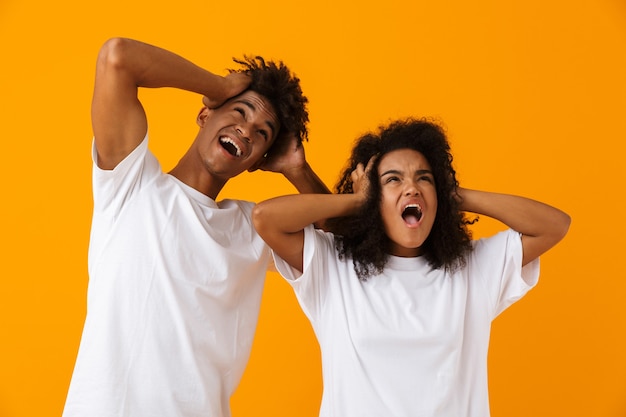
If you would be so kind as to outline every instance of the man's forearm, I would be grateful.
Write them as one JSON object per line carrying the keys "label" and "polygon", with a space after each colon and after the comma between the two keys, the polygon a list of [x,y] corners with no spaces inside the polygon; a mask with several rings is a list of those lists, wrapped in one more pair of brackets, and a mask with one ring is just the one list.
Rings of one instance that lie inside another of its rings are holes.
{"label": "man's forearm", "polygon": [[323,181],[318,176],[313,170],[307,162],[301,168],[284,173],[284,175],[294,186],[300,194],[328,194],[330,191]]}
{"label": "man's forearm", "polygon": [[188,60],[170,51],[135,40],[124,38],[115,38],[108,41],[105,47],[108,59],[118,68],[125,70],[138,87],[156,88],[161,87],[173,87],[205,95],[222,88],[222,77],[214,74],[200,67]]}

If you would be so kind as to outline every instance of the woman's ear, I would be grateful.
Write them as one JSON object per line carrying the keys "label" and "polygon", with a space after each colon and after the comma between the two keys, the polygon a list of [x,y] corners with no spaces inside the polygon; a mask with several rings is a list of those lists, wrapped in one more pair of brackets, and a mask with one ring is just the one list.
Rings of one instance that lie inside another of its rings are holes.
{"label": "woman's ear", "polygon": [[202,107],[197,116],[197,120],[196,121],[199,127],[202,128],[205,126],[206,122],[209,117],[211,113],[211,111],[208,107],[204,106],[205,107]]}

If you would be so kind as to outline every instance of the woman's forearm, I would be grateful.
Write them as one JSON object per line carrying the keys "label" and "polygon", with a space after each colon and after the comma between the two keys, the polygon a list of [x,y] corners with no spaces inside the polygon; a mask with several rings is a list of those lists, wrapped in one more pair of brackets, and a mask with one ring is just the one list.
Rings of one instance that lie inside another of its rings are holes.
{"label": "woman's forearm", "polygon": [[461,200],[461,210],[488,216],[501,222],[510,228],[522,234],[524,249],[524,264],[542,254],[561,240],[568,231],[571,219],[566,213],[549,205],[535,200],[520,196],[459,188],[458,193]]}

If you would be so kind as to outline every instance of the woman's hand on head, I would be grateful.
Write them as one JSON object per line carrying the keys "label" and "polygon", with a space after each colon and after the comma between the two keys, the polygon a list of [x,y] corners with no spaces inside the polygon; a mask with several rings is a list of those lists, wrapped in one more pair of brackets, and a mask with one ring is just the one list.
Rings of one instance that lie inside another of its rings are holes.
{"label": "woman's hand on head", "polygon": [[461,209],[462,210],[463,210],[462,206],[464,201],[463,196],[464,190],[461,186],[457,187],[453,190],[452,195],[453,199],[458,203]]}
{"label": "woman's hand on head", "polygon": [[376,160],[377,156],[372,156],[365,167],[362,163],[358,164],[356,168],[352,171],[351,176],[352,185],[353,193],[361,196],[362,201],[366,201],[370,183],[369,178],[369,174],[373,166],[374,161]]}

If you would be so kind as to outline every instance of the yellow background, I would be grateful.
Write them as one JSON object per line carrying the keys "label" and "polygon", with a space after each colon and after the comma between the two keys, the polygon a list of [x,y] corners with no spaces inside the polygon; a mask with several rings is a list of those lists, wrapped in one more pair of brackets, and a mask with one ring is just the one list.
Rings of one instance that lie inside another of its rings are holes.
{"label": "yellow background", "polygon": [[[522,2],[393,0],[381,2],[311,0],[293,1],[108,0],[0,1],[0,172],[2,247],[0,253],[0,417],[60,416],[85,317],[86,259],[91,211],[90,102],[96,54],[101,44],[111,36],[133,37],[168,48],[220,74],[231,65],[231,57],[246,53],[284,60],[299,76],[310,100],[311,140],[306,146],[308,159],[328,186],[333,186],[355,136],[393,118],[411,115],[437,117],[447,127],[462,185],[526,195],[560,207],[574,217],[570,233],[561,244],[543,257],[540,286],[494,321],[489,363],[492,416],[521,417],[538,416],[625,417],[626,413],[626,284],[624,271],[626,108],[626,5],[622,0],[566,1],[527,0]],[[319,349],[289,287],[277,275],[269,275],[251,361],[232,403],[234,416],[316,416],[321,392]],[[166,169],[171,168],[196,134],[195,115],[202,101],[195,95],[169,90],[141,92],[150,120],[152,147]],[[228,185],[220,197],[240,197],[255,201],[294,190],[276,174],[245,174]],[[501,226],[483,218],[474,229],[476,238],[499,230]]]}

